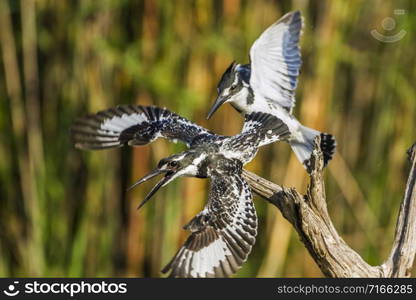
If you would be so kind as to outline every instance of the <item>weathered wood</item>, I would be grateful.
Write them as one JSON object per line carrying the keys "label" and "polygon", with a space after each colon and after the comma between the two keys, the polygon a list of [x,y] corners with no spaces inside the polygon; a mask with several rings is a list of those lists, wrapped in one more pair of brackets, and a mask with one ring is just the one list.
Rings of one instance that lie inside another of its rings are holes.
{"label": "weathered wood", "polygon": [[244,170],[243,175],[245,179],[250,185],[254,192],[279,208],[282,214],[293,226],[305,246],[325,276],[330,277],[410,277],[416,250],[416,143],[409,151],[409,156],[412,164],[408,179],[404,198],[401,203],[392,250],[390,255],[386,262],[379,266],[372,266],[365,262],[360,255],[347,245],[336,230],[329,216],[326,203],[325,186],[323,178],[323,162],[322,153],[319,148],[320,141],[317,137],[312,160],[312,169],[306,195],[302,195],[293,188],[285,188],[266,180],[251,172]]}
{"label": "weathered wood", "polygon": [[389,257],[386,262],[382,265],[386,277],[411,277],[411,270],[416,251],[416,143],[408,151],[411,167],[408,178],[403,201],[402,201],[396,226],[395,237],[392,249]]}

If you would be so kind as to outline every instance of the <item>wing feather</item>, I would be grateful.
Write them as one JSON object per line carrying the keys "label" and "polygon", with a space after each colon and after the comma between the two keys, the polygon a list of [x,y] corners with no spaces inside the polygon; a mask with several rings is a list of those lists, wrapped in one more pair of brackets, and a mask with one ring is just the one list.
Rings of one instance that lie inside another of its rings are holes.
{"label": "wing feather", "polygon": [[165,109],[147,106],[123,105],[102,111],[97,113],[77,120],[71,128],[72,138],[76,147],[82,149],[103,149],[123,146],[124,144],[133,145],[144,145],[149,143],[160,137],[168,139],[172,141],[180,141],[186,143],[189,147],[197,138],[210,136],[214,136],[214,134],[182,117]]}
{"label": "wing feather", "polygon": [[[173,277],[227,277],[235,273],[247,259],[255,242],[255,237],[257,233],[257,219],[254,207],[250,188],[240,175],[233,175],[229,176],[216,176],[212,177],[208,203],[204,209],[184,227],[193,231],[184,244],[171,261],[161,272],[168,273]],[[248,232],[247,226],[243,226],[240,220],[250,220],[251,227]]]}
{"label": "wing feather", "polygon": [[302,18],[299,10],[285,15],[263,32],[259,38],[255,41],[250,50],[251,70],[250,85],[255,93],[260,95],[265,99],[274,102],[291,111],[295,104],[295,91],[302,60],[299,45],[299,40],[302,27]]}
{"label": "wing feather", "polygon": [[259,147],[271,143],[281,140],[285,140],[289,138],[290,134],[288,126],[280,119],[268,113],[255,112],[245,116],[245,122],[241,133],[230,138],[222,145],[222,151],[227,158],[233,158],[238,159],[244,164],[250,161],[255,155]]}

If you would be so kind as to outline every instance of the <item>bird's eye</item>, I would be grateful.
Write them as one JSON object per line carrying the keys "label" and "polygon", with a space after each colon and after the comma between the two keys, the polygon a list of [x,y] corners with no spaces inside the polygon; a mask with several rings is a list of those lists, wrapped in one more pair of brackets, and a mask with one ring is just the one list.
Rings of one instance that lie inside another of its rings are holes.
{"label": "bird's eye", "polygon": [[232,90],[236,89],[237,85],[233,85],[235,84],[231,85],[230,89]]}
{"label": "bird's eye", "polygon": [[172,161],[170,162],[169,162],[168,166],[171,167],[176,167],[180,164],[176,161]]}

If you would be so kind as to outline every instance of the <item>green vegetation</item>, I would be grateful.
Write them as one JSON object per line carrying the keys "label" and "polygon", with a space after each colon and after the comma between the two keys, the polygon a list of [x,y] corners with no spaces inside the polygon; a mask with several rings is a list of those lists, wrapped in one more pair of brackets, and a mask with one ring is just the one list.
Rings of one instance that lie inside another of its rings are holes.
{"label": "green vegetation", "polygon": [[[365,0],[345,1],[238,1],[171,1],[85,0],[81,1],[23,0],[0,0],[0,276],[160,276],[159,271],[175,253],[188,234],[180,228],[204,206],[207,192],[207,179],[181,179],[161,190],[140,212],[134,209],[155,182],[150,182],[130,192],[126,188],[155,165],[160,158],[181,150],[184,146],[158,141],[148,147],[83,153],[73,148],[69,138],[69,128],[74,118],[119,104],[132,103],[164,106],[218,133],[235,135],[239,130],[243,119],[227,104],[208,122],[204,119],[216,94],[216,83],[231,61],[247,62],[250,45],[264,29],[289,10],[300,9],[306,19],[302,43],[303,66],[297,96],[296,115],[305,125],[335,134],[338,144],[337,152],[327,171],[327,195],[330,213],[337,228],[348,243],[371,263],[378,264],[386,257],[391,245],[400,201],[402,197],[408,168],[405,151],[415,141],[416,99],[416,33],[415,2],[410,0],[389,1]],[[322,276],[292,228],[275,208],[257,197],[255,201],[260,221],[258,241],[249,259],[236,276]],[[247,168],[277,183],[304,190],[307,183],[306,174],[286,143],[265,147]],[[383,43],[370,36],[372,28],[389,36],[403,29],[407,34],[396,43]],[[396,28],[390,32],[382,29],[382,20],[390,16],[396,20]],[[395,16],[394,9],[405,9],[404,14]]]}

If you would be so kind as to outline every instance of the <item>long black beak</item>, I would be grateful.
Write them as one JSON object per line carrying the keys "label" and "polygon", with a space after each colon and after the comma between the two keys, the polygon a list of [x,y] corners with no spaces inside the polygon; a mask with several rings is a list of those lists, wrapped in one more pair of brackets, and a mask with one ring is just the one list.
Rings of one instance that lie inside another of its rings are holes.
{"label": "long black beak", "polygon": [[131,186],[126,190],[129,191],[131,190],[138,185],[160,174],[165,173],[168,171],[157,169],[155,169],[150,172],[150,173],[146,175],[142,178],[137,181]]}
{"label": "long black beak", "polygon": [[138,206],[137,209],[140,209],[145,203],[149,201],[154,194],[163,186],[168,182],[170,181],[174,173],[172,171],[155,169],[133,184],[128,190],[128,191],[132,189],[138,185],[160,174],[165,173],[166,173],[164,177],[158,182],[146,196]]}
{"label": "long black beak", "polygon": [[228,98],[229,97],[219,96],[218,96],[215,102],[211,108],[207,116],[207,120],[211,118],[211,117],[217,110]]}

